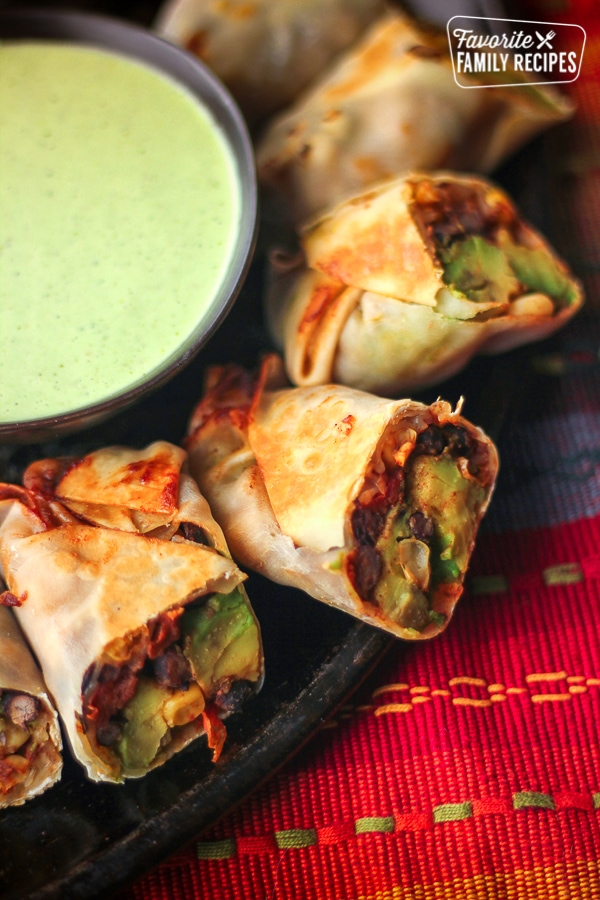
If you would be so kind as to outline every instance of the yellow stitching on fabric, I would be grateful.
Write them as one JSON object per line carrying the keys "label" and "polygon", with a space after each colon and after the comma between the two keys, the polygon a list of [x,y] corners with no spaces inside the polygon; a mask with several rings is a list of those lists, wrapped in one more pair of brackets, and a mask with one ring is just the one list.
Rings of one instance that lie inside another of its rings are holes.
{"label": "yellow stitching on fabric", "polygon": [[450,687],[458,685],[469,685],[479,687],[487,687],[487,683],[483,678],[468,676],[457,676],[450,679],[448,683]]}
{"label": "yellow stitching on fabric", "polygon": [[[513,685],[508,687],[502,682],[488,683],[484,678],[470,675],[455,676],[448,681],[449,688],[465,686],[486,690],[488,697],[479,698],[461,695],[447,688],[433,688],[428,685],[417,684],[412,686],[404,682],[385,684],[374,690],[371,695],[373,700],[385,693],[407,691],[410,695],[406,702],[391,703],[378,706],[374,704],[365,704],[355,707],[353,712],[372,712],[377,716],[393,713],[407,713],[413,711],[416,705],[422,705],[437,697],[451,698],[453,705],[460,707],[488,708],[494,704],[503,703],[512,696],[525,695],[534,703],[538,705],[545,703],[560,703],[586,693],[591,686],[600,686],[600,678],[581,675],[568,675],[565,670],[549,672],[535,672],[525,676],[527,687]],[[551,685],[564,680],[569,687],[563,692],[533,693],[528,689],[539,684]],[[329,728],[336,727],[335,723],[327,723],[322,727]],[[342,713],[339,718],[349,718],[348,714]]]}
{"label": "yellow stitching on fabric", "polygon": [[492,706],[492,701],[489,699],[477,699],[465,697],[452,697],[452,703],[457,706],[464,706],[485,708]]}
{"label": "yellow stitching on fabric", "polygon": [[544,568],[542,572],[542,578],[546,586],[564,585],[582,582],[584,579],[583,571],[578,563],[565,563]]}
{"label": "yellow stitching on fabric", "polygon": [[563,670],[564,671],[545,673],[534,673],[526,676],[526,683],[552,682],[567,679],[567,672]]}
{"label": "yellow stitching on fabric", "polygon": [[409,690],[409,685],[404,683],[391,683],[393,684],[384,685],[374,690],[372,694],[373,699],[383,693],[395,691]]}
{"label": "yellow stitching on fabric", "polygon": [[410,703],[403,703],[401,704],[389,704],[381,706],[375,709],[374,715],[378,716],[389,713],[405,713],[413,711],[413,705]]}
{"label": "yellow stitching on fabric", "polygon": [[572,700],[572,695],[568,693],[562,694],[537,694],[531,696],[531,701],[538,704],[546,702],[552,702],[550,703],[568,701]]}

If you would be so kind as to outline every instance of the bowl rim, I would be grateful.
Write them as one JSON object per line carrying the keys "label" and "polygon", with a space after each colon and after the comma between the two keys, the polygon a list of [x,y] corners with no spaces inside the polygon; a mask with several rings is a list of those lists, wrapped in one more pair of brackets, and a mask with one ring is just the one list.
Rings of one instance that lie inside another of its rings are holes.
{"label": "bowl rim", "polygon": [[0,40],[57,41],[113,52],[150,66],[188,90],[205,107],[227,143],[237,170],[240,195],[240,209],[237,235],[228,268],[205,313],[179,346],[147,375],[142,376],[122,390],[96,402],[44,417],[0,422],[0,444],[29,442],[88,428],[122,411],[169,381],[191,361],[215,332],[232,309],[248,272],[256,245],[258,226],[258,192],[254,154],[251,139],[242,113],[226,87],[202,61],[186,50],[144,27],[104,14],[60,8],[49,9],[34,7],[23,8],[5,7],[0,10]]}

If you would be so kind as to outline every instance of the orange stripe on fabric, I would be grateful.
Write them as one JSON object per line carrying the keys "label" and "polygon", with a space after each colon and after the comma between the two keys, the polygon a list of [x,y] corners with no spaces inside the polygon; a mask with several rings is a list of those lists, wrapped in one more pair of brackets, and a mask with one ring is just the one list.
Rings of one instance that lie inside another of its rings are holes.
{"label": "orange stripe on fabric", "polygon": [[562,862],[555,865],[481,875],[430,884],[413,884],[409,886],[398,885],[389,891],[381,891],[357,896],[355,900],[475,900],[481,898],[488,900],[555,900],[597,900],[599,893],[600,861],[575,860]]}

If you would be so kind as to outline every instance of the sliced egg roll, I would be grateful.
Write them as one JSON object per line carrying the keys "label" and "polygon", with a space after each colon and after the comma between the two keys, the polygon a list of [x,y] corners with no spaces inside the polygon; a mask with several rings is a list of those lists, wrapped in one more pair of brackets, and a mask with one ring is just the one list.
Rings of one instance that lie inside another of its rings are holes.
{"label": "sliced egg roll", "polygon": [[303,254],[293,258],[273,254],[273,275],[266,302],[268,319],[275,341],[283,351],[288,375],[296,386],[335,382],[392,396],[433,384],[459,371],[476,352],[495,353],[546,337],[561,327],[579,310],[584,300],[580,284],[544,238],[525,221],[507,194],[486,179],[446,172],[413,174],[381,185],[334,207],[307,227],[302,237]]}
{"label": "sliced egg roll", "polygon": [[94,781],[116,781],[144,775],[205,732],[216,760],[227,737],[222,719],[260,686],[264,667],[260,631],[243,586],[245,576],[232,561],[222,532],[187,469],[185,451],[164,442],[157,442],[141,451],[111,446],[79,459],[41,460],[26,469],[23,488],[5,488],[4,513],[0,533],[0,568],[12,594],[25,599],[14,611],[37,656],[63,722],[74,754]]}
{"label": "sliced egg roll", "polygon": [[256,377],[237,366],[216,367],[210,372],[205,393],[192,416],[187,443],[191,467],[238,561],[279,583],[299,588],[312,596],[404,639],[422,639],[434,636],[445,627],[460,595],[479,523],[489,503],[498,468],[497,452],[487,436],[441,400],[429,406],[408,400],[391,401],[339,385],[293,388],[285,385],[280,358],[268,356]]}
{"label": "sliced egg roll", "polygon": [[57,714],[54,708],[41,674],[12,611],[7,607],[21,602],[20,598],[3,589],[0,584],[0,808],[19,805],[45,791],[60,778],[62,770],[62,743]]}
{"label": "sliced egg roll", "polygon": [[248,120],[254,122],[291,102],[310,81],[321,72],[334,56],[354,42],[363,30],[383,9],[383,0],[279,0],[275,3],[270,0],[228,0],[219,3],[214,0],[166,0],[159,9],[155,27],[160,35],[184,47],[208,65],[228,87]]}
{"label": "sliced egg roll", "polygon": [[551,86],[528,84],[526,75],[512,70],[498,76],[504,83],[485,88],[478,79],[489,79],[490,73],[472,78],[472,89],[464,89],[455,82],[446,31],[412,20],[400,12],[390,12],[371,26],[362,39],[338,57],[293,106],[275,118],[257,143],[257,166],[260,183],[286,200],[292,221],[301,222],[326,207],[377,182],[417,169],[432,170],[443,167],[483,173],[490,172],[514,151],[544,129],[571,116],[574,110],[571,101]]}

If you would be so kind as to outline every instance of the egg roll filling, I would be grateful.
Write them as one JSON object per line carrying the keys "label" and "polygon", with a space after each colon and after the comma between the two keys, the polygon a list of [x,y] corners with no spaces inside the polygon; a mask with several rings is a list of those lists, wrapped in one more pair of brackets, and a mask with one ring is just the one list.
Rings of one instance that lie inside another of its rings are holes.
{"label": "egg roll filling", "polygon": [[25,781],[42,749],[50,739],[48,734],[49,718],[39,699],[29,694],[11,690],[0,690],[0,793],[4,795],[16,785]]}
{"label": "egg roll filling", "polygon": [[437,311],[452,318],[484,320],[510,312],[519,315],[537,315],[550,316],[576,302],[578,288],[561,267],[560,263],[542,243],[532,241],[530,229],[526,228],[515,209],[502,194],[492,187],[485,193],[470,185],[451,181],[435,181],[424,178],[414,183],[411,212],[430,252],[443,271],[443,280],[449,290],[441,289],[436,297]]}
{"label": "egg roll filling", "polygon": [[87,669],[82,685],[83,713],[81,725],[96,753],[119,765],[122,775],[147,769],[167,745],[184,729],[206,732],[214,761],[219,757],[226,735],[221,716],[238,708],[260,677],[261,646],[258,626],[240,590],[236,588],[228,594],[214,593],[188,605],[162,613],[134,632],[113,641],[107,646],[101,658]]}
{"label": "egg roll filling", "polygon": [[479,518],[479,511],[486,498],[485,462],[480,444],[463,426],[447,423],[443,425],[430,424],[418,433],[413,430],[411,445],[407,446],[404,435],[389,433],[381,453],[373,463],[354,505],[350,519],[355,545],[345,559],[346,573],[362,600],[373,605],[399,625],[420,632],[431,623],[443,625],[444,615],[434,609],[434,598],[439,585],[460,584],[465,573]]}

